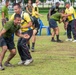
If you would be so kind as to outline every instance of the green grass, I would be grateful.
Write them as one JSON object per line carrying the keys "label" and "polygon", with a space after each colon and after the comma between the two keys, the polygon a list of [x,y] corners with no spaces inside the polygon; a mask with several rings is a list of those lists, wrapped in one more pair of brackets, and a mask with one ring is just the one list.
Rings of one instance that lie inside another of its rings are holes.
{"label": "green grass", "polygon": [[[76,73],[76,43],[68,42],[65,41],[66,37],[67,36],[63,35],[65,30],[64,30],[63,26],[62,22],[60,25],[59,23],[60,33],[60,38],[65,42],[61,43],[54,43],[50,42],[51,36],[47,36],[46,33],[46,29],[43,29],[42,34],[42,36],[37,36],[37,39],[35,48],[35,52],[32,53],[31,51],[31,54],[34,60],[35,61],[28,66],[18,66],[17,64],[20,60],[20,58],[18,54],[17,52],[17,54],[11,61],[11,63],[15,65],[15,67],[4,67],[7,68],[3,71],[0,71],[0,75],[75,75]],[[46,14],[42,14],[45,16],[40,18],[42,19],[44,24],[47,25],[48,25],[48,23],[46,19]],[[7,51],[6,55],[3,62],[3,64],[8,56],[9,52],[9,51]],[[17,46],[17,43],[18,37],[15,37],[15,43]],[[1,52],[1,47],[0,50]]]}

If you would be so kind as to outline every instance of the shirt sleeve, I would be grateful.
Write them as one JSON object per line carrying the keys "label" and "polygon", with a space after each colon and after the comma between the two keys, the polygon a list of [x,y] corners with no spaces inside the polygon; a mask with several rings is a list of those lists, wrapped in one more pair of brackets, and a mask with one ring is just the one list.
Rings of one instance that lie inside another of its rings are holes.
{"label": "shirt sleeve", "polygon": [[21,26],[19,25],[18,24],[16,32],[20,30]]}
{"label": "shirt sleeve", "polygon": [[75,8],[71,7],[70,12],[70,14],[74,14],[74,9]]}
{"label": "shirt sleeve", "polygon": [[4,25],[4,29],[7,31],[11,28],[11,24],[8,22]]}
{"label": "shirt sleeve", "polygon": [[10,20],[14,20],[15,13],[11,16]]}
{"label": "shirt sleeve", "polygon": [[31,20],[30,17],[28,13],[24,13],[24,19],[28,22],[32,21]]}
{"label": "shirt sleeve", "polygon": [[49,9],[52,10],[56,9],[55,8],[55,6],[53,6]]}
{"label": "shirt sleeve", "polygon": [[35,11],[37,11],[37,7],[35,7]]}

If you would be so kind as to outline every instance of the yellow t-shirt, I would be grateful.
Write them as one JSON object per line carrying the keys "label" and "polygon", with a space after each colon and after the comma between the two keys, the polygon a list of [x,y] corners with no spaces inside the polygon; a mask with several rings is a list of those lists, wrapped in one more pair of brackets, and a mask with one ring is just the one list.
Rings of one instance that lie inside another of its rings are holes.
{"label": "yellow t-shirt", "polygon": [[[21,26],[25,26],[28,25],[28,22],[30,22],[31,20],[29,14],[25,12],[23,13],[22,11],[21,16],[22,19],[21,19]],[[23,28],[23,29],[21,29],[21,32],[24,32],[30,30],[34,28],[32,26],[28,28]],[[16,13],[13,14],[13,15],[11,16],[10,20],[14,20],[14,16]],[[24,20],[26,20],[25,22]],[[22,17],[24,17],[22,18]],[[24,18],[24,19],[23,19]]]}
{"label": "yellow t-shirt", "polygon": [[11,16],[10,20],[14,20],[14,17],[15,13]]}
{"label": "yellow t-shirt", "polygon": [[76,16],[75,11],[73,7],[69,7],[71,8],[65,10],[65,13],[68,14],[73,14],[70,16],[68,16],[68,20],[71,21],[76,18]]}
{"label": "yellow t-shirt", "polygon": [[[14,17],[16,13],[13,13],[13,14],[10,19],[10,20],[14,20]],[[24,12],[23,10],[21,13],[21,18]]]}
{"label": "yellow t-shirt", "polygon": [[[22,18],[21,22],[21,26],[27,26],[29,24],[27,23],[31,21],[30,17],[28,13],[24,13],[24,15],[23,13],[24,19]],[[23,32],[33,29],[32,25],[31,27],[21,29],[22,33]],[[25,20],[25,21],[24,22],[24,20]]]}
{"label": "yellow t-shirt", "polygon": [[36,5],[35,3],[33,6],[32,12],[32,16],[36,16],[34,17],[39,18],[39,15],[35,13],[38,12],[39,14],[39,10],[37,6]]}

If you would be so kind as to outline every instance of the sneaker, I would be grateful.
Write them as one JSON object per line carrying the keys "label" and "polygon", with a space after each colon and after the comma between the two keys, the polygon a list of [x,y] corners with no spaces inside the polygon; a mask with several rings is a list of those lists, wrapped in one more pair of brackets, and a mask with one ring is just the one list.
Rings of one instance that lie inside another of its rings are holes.
{"label": "sneaker", "polygon": [[57,42],[62,43],[64,41],[60,40],[57,40]]}
{"label": "sneaker", "polygon": [[18,65],[21,65],[25,63],[25,61],[22,61],[18,62]]}
{"label": "sneaker", "polygon": [[71,41],[74,42],[76,42],[76,40]]}
{"label": "sneaker", "polygon": [[1,70],[5,70],[5,69],[1,64],[0,69]]}
{"label": "sneaker", "polygon": [[56,42],[56,40],[51,40],[51,42]]}
{"label": "sneaker", "polygon": [[34,52],[34,48],[32,46],[31,52]]}
{"label": "sneaker", "polygon": [[11,63],[7,62],[6,63],[5,61],[4,66],[9,67],[13,67],[13,65]]}
{"label": "sneaker", "polygon": [[66,39],[66,41],[72,41],[72,39]]}
{"label": "sneaker", "polygon": [[24,64],[24,65],[28,65],[33,62],[33,59],[27,59]]}

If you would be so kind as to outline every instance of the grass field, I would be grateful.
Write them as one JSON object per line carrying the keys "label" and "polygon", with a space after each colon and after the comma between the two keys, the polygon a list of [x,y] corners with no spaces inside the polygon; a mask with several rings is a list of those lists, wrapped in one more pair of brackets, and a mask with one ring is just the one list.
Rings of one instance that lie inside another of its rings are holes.
{"label": "grass field", "polygon": [[[35,48],[35,52],[32,53],[31,51],[31,54],[34,60],[35,61],[28,66],[18,66],[17,64],[20,60],[20,58],[18,54],[17,52],[17,54],[11,61],[11,63],[15,65],[15,67],[4,67],[7,68],[3,71],[0,71],[0,75],[76,75],[76,43],[71,42],[67,42],[65,41],[66,37],[66,35],[63,35],[65,30],[64,31],[63,24],[59,24],[60,32],[60,38],[65,42],[61,43],[54,43],[49,40],[51,40],[51,36],[47,36],[46,33],[46,29],[43,29],[42,34],[42,36],[37,36],[36,46]],[[46,14],[42,14],[45,16],[40,18],[42,19],[42,20],[45,25],[48,25],[48,23],[46,19]],[[7,51],[6,55],[3,62],[4,63],[9,53],[9,51]],[[17,38],[15,35],[15,44],[17,45],[18,36]],[[0,30],[1,28],[1,23],[0,25]],[[1,47],[0,50],[1,52]]]}

